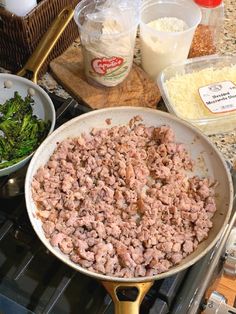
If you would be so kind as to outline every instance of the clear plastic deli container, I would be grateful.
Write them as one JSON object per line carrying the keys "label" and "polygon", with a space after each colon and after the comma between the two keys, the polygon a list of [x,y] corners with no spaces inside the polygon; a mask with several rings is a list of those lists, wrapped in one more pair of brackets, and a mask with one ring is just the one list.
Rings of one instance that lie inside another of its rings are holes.
{"label": "clear plastic deli container", "polygon": [[142,2],[140,13],[140,43],[142,67],[155,81],[160,72],[166,67],[176,62],[181,62],[187,59],[191,44],[196,28],[200,22],[202,17],[200,8],[193,2],[188,0],[150,0]]}
{"label": "clear plastic deli container", "polygon": [[176,63],[164,69],[160,74],[158,78],[158,85],[163,99],[169,112],[187,121],[201,129],[204,133],[209,135],[231,131],[236,128],[236,56],[206,56],[197,58],[189,59],[182,63]]}

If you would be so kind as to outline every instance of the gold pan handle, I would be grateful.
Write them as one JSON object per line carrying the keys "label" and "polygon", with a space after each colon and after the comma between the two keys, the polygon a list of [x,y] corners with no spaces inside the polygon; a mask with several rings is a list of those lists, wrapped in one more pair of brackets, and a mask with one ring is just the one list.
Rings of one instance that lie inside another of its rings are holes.
{"label": "gold pan handle", "polygon": [[40,41],[36,49],[33,53],[30,58],[21,70],[16,74],[20,76],[24,76],[29,71],[32,75],[31,80],[35,83],[37,83],[37,79],[38,73],[41,67],[45,61],[51,51],[55,45],[72,18],[74,13],[74,9],[70,6],[63,9],[52,23],[49,28]]}
{"label": "gold pan handle", "polygon": [[[146,294],[153,284],[153,282],[133,283],[111,282],[113,281],[102,281],[103,285],[110,295],[111,296],[115,306],[115,314],[139,314],[139,309],[143,299]],[[117,295],[117,291],[119,288],[122,289],[131,288],[135,288],[138,290],[138,294],[135,301],[120,301]]]}

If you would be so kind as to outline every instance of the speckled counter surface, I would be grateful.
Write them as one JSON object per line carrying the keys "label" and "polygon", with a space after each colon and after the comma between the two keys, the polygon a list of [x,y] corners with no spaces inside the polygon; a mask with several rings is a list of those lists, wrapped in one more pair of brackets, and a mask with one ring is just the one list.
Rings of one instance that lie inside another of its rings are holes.
{"label": "speckled counter surface", "polygon": [[[228,55],[236,54],[236,25],[235,21],[236,17],[236,0],[224,0],[225,10],[224,32],[221,39],[219,49],[219,54]],[[209,136],[210,140],[217,146],[222,153],[225,158],[233,163],[236,163],[236,125],[235,130],[231,132],[222,134],[218,134]],[[68,98],[69,96],[64,90],[52,77],[49,73],[46,73],[42,79],[39,84],[47,88],[48,91],[54,92],[58,95],[64,98]],[[140,61],[138,48],[136,48],[135,55],[135,62],[139,63]],[[76,42],[72,45],[78,46],[79,42]]]}
{"label": "speckled counter surface", "polygon": [[[223,55],[236,55],[236,25],[235,21],[236,17],[236,0],[224,0],[225,9],[224,32],[223,36],[222,36],[219,49],[219,53]],[[219,134],[210,136],[211,141],[215,144],[227,159],[236,165],[236,125],[235,130],[231,132],[224,134]]]}

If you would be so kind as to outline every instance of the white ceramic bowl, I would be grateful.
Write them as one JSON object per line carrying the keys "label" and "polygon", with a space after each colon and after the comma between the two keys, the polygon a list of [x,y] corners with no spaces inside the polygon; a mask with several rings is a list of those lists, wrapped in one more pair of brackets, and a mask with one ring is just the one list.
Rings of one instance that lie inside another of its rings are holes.
{"label": "white ceramic bowl", "polygon": [[[28,94],[29,87],[33,89],[35,94],[31,97],[35,100],[34,101],[33,113],[38,117],[46,121],[51,120],[51,125],[48,135],[53,131],[55,124],[55,111],[54,106],[50,98],[44,90],[40,87],[34,83],[27,79],[10,74],[0,74],[0,104],[3,104],[7,100],[13,97],[16,90],[23,98]],[[0,177],[8,175],[18,170],[22,167],[29,161],[33,154],[32,153],[17,163],[11,166],[1,169],[0,170]],[[8,85],[8,87],[5,86]]]}

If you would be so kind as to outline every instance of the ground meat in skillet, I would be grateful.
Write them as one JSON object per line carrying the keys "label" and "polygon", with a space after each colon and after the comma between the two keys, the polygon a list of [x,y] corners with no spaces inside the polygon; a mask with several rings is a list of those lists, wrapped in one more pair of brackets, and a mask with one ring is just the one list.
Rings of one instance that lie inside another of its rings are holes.
{"label": "ground meat in skillet", "polygon": [[38,170],[32,182],[33,199],[37,204],[44,231],[52,246],[57,247],[64,253],[69,255],[71,260],[92,271],[108,275],[123,277],[135,277],[155,275],[166,271],[196,249],[199,243],[207,237],[212,224],[211,220],[216,209],[213,186],[208,178],[190,177],[186,174],[192,170],[193,164],[183,144],[175,143],[175,136],[173,131],[169,126],[153,127],[146,127],[140,121],[138,116],[130,121],[129,126],[118,126],[107,129],[94,130],[89,134],[83,134],[78,138],[68,139],[58,144],[57,148],[46,165]]}

